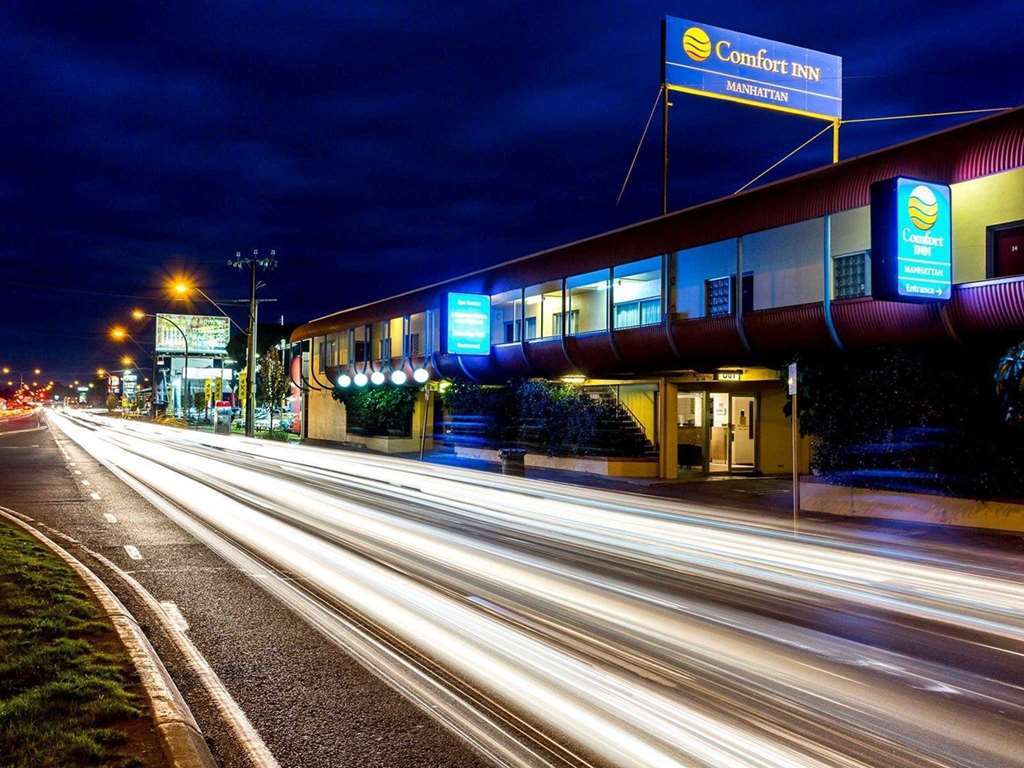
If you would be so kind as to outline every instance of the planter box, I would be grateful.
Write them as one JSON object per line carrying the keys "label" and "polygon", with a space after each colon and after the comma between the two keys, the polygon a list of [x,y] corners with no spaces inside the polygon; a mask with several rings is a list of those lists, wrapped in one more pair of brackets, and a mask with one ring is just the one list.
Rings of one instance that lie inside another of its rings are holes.
{"label": "planter box", "polygon": [[[406,453],[418,451],[420,447],[420,441],[418,437],[374,436],[357,435],[350,432],[346,436],[344,443],[361,446],[380,453]],[[428,438],[426,446],[430,447],[431,442]]]}
{"label": "planter box", "polygon": [[846,516],[878,518],[939,525],[968,527],[1024,533],[1024,503],[977,500],[937,495],[869,489],[801,480],[801,506],[803,510]]}
{"label": "planter box", "polygon": [[[648,478],[657,478],[659,469],[657,459],[589,456],[585,457],[567,457],[549,456],[541,454],[527,453],[525,457],[525,467],[531,467],[589,473],[611,477]],[[456,446],[455,451],[457,456],[496,463],[500,462],[497,449]]]}

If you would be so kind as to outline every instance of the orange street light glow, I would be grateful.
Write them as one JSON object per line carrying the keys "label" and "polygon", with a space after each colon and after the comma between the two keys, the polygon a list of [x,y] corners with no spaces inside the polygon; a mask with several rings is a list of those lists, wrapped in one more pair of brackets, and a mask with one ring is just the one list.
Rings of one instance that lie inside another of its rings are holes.
{"label": "orange street light glow", "polygon": [[128,366],[132,364],[133,363],[133,359],[129,356],[126,356],[122,357],[121,362],[123,365]]}
{"label": "orange street light glow", "polygon": [[144,312],[140,309],[134,309],[132,312],[132,317],[137,320],[141,320],[146,316]]}
{"label": "orange street light glow", "polygon": [[128,335],[124,328],[118,326],[111,329],[110,334],[111,338],[117,341],[123,340]]}

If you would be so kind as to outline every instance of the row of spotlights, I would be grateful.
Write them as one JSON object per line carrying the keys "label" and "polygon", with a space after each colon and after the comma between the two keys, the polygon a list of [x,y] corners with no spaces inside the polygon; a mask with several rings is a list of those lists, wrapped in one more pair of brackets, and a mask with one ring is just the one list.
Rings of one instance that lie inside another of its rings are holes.
{"label": "row of spotlights", "polygon": [[[379,386],[385,382],[386,378],[384,373],[380,371],[374,371],[369,377],[364,373],[360,372],[351,377],[346,374],[341,374],[337,380],[338,387],[346,388],[353,384],[359,387],[366,386],[368,382]],[[390,377],[392,383],[397,386],[404,385],[408,380],[407,374],[401,370],[394,370]],[[417,368],[413,373],[413,380],[420,384],[426,383],[430,377],[429,372],[423,368]]]}

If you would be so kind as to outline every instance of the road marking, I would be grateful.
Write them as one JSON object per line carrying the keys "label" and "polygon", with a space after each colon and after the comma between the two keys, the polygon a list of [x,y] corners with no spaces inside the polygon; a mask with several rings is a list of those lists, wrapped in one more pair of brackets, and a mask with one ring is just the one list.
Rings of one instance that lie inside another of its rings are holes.
{"label": "road marking", "polygon": [[87,486],[91,485],[90,481],[86,480],[83,480],[81,481],[82,485]]}
{"label": "road marking", "polygon": [[134,560],[141,560],[142,556],[140,552],[136,546],[132,545],[124,545],[124,548],[129,557]]}
{"label": "road marking", "polygon": [[104,517],[108,523],[117,523],[117,518],[112,514],[108,513],[104,513]]}
{"label": "road marking", "polygon": [[90,497],[94,500],[101,500],[101,495],[94,491],[90,493]]}
{"label": "road marking", "polygon": [[73,473],[77,475],[81,475],[82,474],[81,470],[76,469],[72,471],[74,472]]}
{"label": "road marking", "polygon": [[68,462],[68,466],[72,467],[76,466],[76,463],[74,462]]}
{"label": "road marking", "polygon": [[186,620],[180,610],[174,602],[168,601],[160,601],[161,606],[171,622],[179,631],[186,632],[190,629]]}

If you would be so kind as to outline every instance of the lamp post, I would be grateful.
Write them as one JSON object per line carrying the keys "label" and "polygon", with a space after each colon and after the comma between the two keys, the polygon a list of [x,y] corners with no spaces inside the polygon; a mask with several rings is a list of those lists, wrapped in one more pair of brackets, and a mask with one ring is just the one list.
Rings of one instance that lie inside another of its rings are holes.
{"label": "lamp post", "polygon": [[[187,398],[190,394],[188,391],[188,371],[189,357],[188,336],[178,324],[164,314],[163,319],[176,329],[183,339],[184,347],[184,358],[183,387]],[[136,309],[132,311],[132,317],[137,320],[141,320],[147,318],[156,319],[156,315],[142,311],[141,309]],[[154,418],[156,414],[155,381],[155,369],[154,372],[154,381],[151,396],[151,407],[152,415]],[[186,407],[186,423],[187,421],[187,405]]]}

